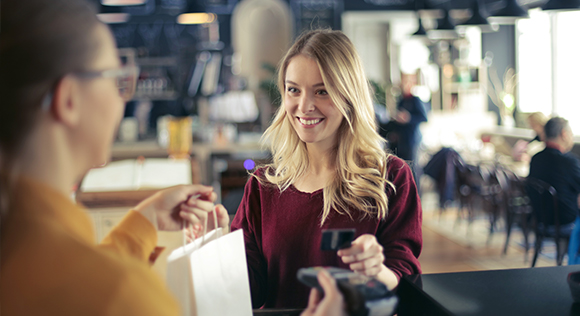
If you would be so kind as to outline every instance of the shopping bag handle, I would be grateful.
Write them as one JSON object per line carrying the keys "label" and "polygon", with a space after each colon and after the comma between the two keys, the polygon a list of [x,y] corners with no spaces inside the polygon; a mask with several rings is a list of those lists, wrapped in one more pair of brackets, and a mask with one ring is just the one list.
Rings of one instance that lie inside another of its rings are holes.
{"label": "shopping bag handle", "polygon": [[[206,216],[204,224],[204,228],[202,238],[202,245],[205,244],[205,237],[207,233],[207,218]],[[184,252],[185,254],[186,238],[184,230],[185,221],[182,221],[182,228],[183,242],[183,246]],[[219,228],[218,227],[218,223],[216,211],[215,210],[211,213],[213,214],[214,224],[215,229]],[[187,223],[187,228],[189,231],[189,223]],[[221,237],[221,231],[218,232],[220,232],[220,236],[218,237]]]}

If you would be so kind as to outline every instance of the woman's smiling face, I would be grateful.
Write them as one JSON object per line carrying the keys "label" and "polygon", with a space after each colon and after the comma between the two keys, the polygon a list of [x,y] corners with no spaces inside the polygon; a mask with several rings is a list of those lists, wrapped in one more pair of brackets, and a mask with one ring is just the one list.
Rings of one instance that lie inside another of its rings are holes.
{"label": "woman's smiling face", "polygon": [[290,60],[286,70],[285,82],[284,103],[286,113],[299,137],[304,142],[308,145],[314,145],[322,147],[324,150],[329,149],[335,146],[337,142],[337,132],[339,127],[343,120],[343,116],[334,104],[325,87],[318,65],[316,61],[304,55],[297,55]]}

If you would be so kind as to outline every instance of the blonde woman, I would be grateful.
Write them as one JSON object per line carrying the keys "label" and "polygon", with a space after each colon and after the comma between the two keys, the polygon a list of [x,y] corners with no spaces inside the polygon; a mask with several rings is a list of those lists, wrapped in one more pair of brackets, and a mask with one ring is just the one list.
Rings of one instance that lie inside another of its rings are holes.
{"label": "blonde woman", "polygon": [[[399,158],[385,154],[381,137],[377,134],[372,99],[361,61],[349,39],[341,31],[315,30],[302,35],[289,50],[280,65],[278,82],[283,103],[263,137],[273,153],[273,163],[257,169],[246,185],[243,199],[232,224],[232,230],[244,229],[253,307],[306,307],[309,290],[295,278],[298,268],[314,266],[337,266],[378,278],[391,289],[397,286],[402,275],[421,273],[418,258],[422,245],[421,218],[421,206],[410,168]],[[334,252],[320,251],[321,229],[356,228],[356,236],[350,248]]]}
{"label": "blonde woman", "polygon": [[530,143],[535,141],[542,142],[544,139],[544,127],[548,119],[542,112],[533,112],[527,117],[527,121],[529,126],[536,134],[535,138],[534,138],[528,142]]}

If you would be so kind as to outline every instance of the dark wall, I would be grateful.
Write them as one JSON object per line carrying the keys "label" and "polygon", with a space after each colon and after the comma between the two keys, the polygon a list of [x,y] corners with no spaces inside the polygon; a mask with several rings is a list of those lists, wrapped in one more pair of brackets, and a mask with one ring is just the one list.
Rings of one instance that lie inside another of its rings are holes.
{"label": "dark wall", "polygon": [[[515,69],[516,65],[515,34],[515,25],[501,25],[498,32],[482,34],[482,55],[485,56],[490,51],[493,55],[493,61],[491,66],[497,70],[499,78],[503,78],[506,71],[510,67]],[[498,124],[501,124],[501,118],[499,114],[499,109],[489,98],[488,103],[488,110],[495,112],[498,117]]]}

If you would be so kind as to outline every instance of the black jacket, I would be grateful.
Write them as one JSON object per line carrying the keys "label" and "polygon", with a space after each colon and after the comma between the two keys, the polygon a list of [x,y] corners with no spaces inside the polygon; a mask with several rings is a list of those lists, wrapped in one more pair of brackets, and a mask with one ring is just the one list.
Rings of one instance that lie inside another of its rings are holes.
{"label": "black jacket", "polygon": [[547,147],[542,151],[533,156],[530,165],[530,171],[529,176],[543,181],[551,185],[556,189],[558,197],[558,205],[560,216],[560,224],[562,225],[573,222],[578,215],[579,210],[577,199],[580,192],[580,163],[576,157],[570,153],[563,154],[557,149]]}

